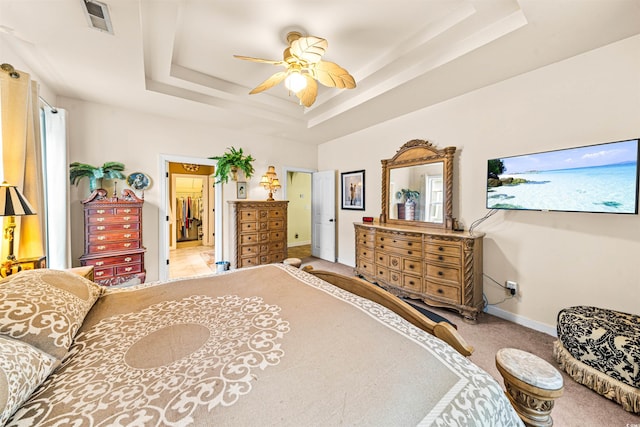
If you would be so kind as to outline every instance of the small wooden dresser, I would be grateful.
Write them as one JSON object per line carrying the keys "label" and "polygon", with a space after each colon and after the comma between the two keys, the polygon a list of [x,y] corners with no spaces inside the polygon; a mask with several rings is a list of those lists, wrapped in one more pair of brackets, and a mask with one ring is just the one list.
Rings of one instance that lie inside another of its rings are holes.
{"label": "small wooden dresser", "polygon": [[483,309],[482,259],[483,233],[470,234],[466,232],[375,224],[357,223],[355,227],[356,243],[356,274],[387,289],[398,296],[419,299],[430,305],[450,308],[460,312],[468,321],[475,322],[478,314]]}
{"label": "small wooden dresser", "polygon": [[105,189],[98,189],[93,192],[90,197],[82,202],[84,206],[85,252],[80,258],[81,266],[93,266],[95,282],[102,285],[111,286],[116,285],[136,279],[141,283],[145,281],[146,273],[144,266],[144,254],[146,250],[142,244],[142,208],[144,200],[137,197],[133,191],[127,189],[123,190],[120,197],[108,197]]}
{"label": "small wooden dresser", "polygon": [[230,264],[231,268],[241,268],[257,265],[281,262],[286,258],[287,250],[287,213],[288,201],[229,201],[231,224],[231,257]]}

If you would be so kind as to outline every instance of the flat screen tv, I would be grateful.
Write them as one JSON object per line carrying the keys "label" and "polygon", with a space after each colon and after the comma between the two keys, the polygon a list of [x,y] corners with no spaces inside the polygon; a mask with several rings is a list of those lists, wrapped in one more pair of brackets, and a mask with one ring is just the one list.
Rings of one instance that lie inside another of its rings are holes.
{"label": "flat screen tv", "polygon": [[638,174],[639,138],[623,141],[492,159],[488,160],[488,174],[486,198],[486,208],[493,209],[556,211],[602,213],[638,214]]}

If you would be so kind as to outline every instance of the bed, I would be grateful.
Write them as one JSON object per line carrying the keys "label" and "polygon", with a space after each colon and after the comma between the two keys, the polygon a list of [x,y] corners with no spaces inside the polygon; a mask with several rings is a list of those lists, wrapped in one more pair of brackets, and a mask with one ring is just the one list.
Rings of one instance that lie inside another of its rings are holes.
{"label": "bed", "polygon": [[[495,379],[462,356],[471,350],[450,325],[433,323],[394,297],[386,299],[386,293],[361,280],[322,272],[308,272],[280,263],[211,275],[117,289],[104,288],[69,271],[31,270],[0,281],[0,425],[148,426],[259,425],[353,425],[520,426],[521,422]],[[454,344],[458,350],[431,334],[437,334]]]}

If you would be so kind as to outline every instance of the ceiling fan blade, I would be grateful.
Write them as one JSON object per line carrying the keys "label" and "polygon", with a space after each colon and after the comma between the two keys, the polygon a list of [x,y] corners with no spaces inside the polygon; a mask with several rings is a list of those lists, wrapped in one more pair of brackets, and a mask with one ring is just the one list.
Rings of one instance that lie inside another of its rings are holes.
{"label": "ceiling fan blade", "polygon": [[283,81],[287,77],[287,72],[279,72],[274,74],[255,88],[249,94],[255,94],[263,91],[269,89]]}
{"label": "ceiling fan blade", "polygon": [[306,107],[310,107],[315,101],[317,96],[318,88],[316,80],[308,74],[303,74],[303,75],[307,81],[307,86],[303,89],[297,92],[296,95],[299,99],[301,104]]}
{"label": "ceiling fan blade", "polygon": [[309,63],[314,64],[319,62],[326,51],[328,47],[328,40],[313,36],[309,36],[307,37],[301,37],[295,40],[291,44],[290,51],[292,55]]}
{"label": "ceiling fan blade", "polygon": [[266,63],[276,65],[281,65],[285,64],[284,61],[280,60],[278,61],[274,60],[270,60],[238,55],[234,55],[235,58],[250,61],[262,63]]}
{"label": "ceiling fan blade", "polygon": [[326,86],[331,87],[351,89],[356,87],[355,79],[351,76],[347,70],[332,62],[324,61],[319,62],[308,69],[319,82]]}

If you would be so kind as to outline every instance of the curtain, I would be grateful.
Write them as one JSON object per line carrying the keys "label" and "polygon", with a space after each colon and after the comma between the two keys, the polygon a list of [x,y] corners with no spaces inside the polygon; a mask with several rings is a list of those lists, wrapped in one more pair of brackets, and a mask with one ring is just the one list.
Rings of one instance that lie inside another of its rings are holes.
{"label": "curtain", "polygon": [[[45,225],[41,146],[38,99],[38,82],[32,81],[28,73],[18,71],[19,77],[15,78],[6,72],[0,72],[1,133],[3,180],[18,188],[36,211],[37,215],[16,217],[16,226],[14,241],[14,252],[19,259],[44,256],[44,233]],[[8,252],[7,242],[3,242],[2,259],[6,259]]]}
{"label": "curtain", "polygon": [[42,111],[42,132],[44,152],[43,160],[44,162],[46,223],[47,239],[47,266],[54,269],[63,269],[71,267],[70,228],[68,169],[66,111],[61,109],[52,110],[46,106]]}

